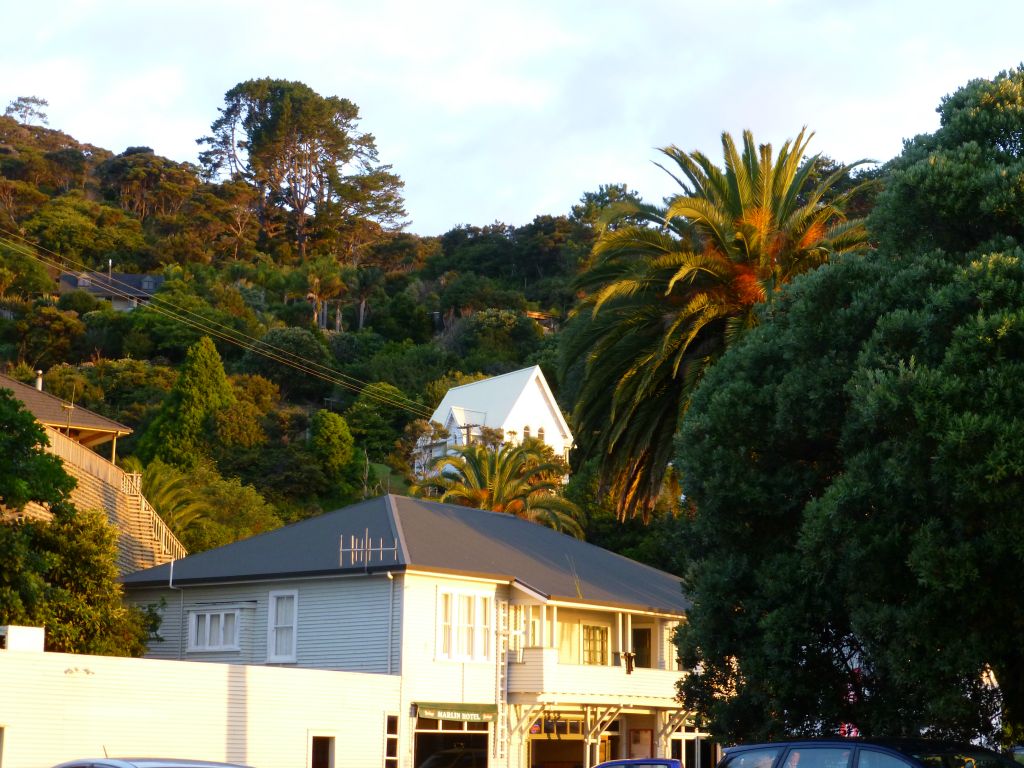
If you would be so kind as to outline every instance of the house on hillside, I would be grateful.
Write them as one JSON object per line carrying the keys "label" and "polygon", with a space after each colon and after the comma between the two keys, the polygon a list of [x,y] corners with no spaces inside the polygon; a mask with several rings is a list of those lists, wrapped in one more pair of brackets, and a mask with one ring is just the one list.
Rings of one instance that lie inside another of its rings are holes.
{"label": "house on hillside", "polygon": [[156,291],[160,288],[164,281],[164,277],[157,275],[114,272],[105,273],[101,272],[83,271],[71,273],[62,273],[58,280],[59,292],[62,295],[78,290],[86,291],[96,298],[109,301],[115,310],[127,312],[142,304],[148,303]]}
{"label": "house on hillside", "polygon": [[414,467],[416,473],[422,475],[433,459],[444,455],[457,446],[465,445],[480,437],[482,429],[503,430],[506,440],[517,442],[534,437],[552,448],[556,455],[567,459],[573,443],[573,436],[538,365],[451,388],[431,416],[430,420],[443,426],[449,435],[446,439],[435,441],[425,438],[418,443]]}
{"label": "house on hillside", "polygon": [[[66,471],[78,482],[70,499],[79,509],[102,509],[118,532],[118,568],[122,574],[164,563],[185,556],[185,549],[142,495],[140,475],[125,472],[114,464],[117,439],[132,433],[131,428],[43,391],[41,375],[35,388],[0,374],[0,388],[11,390],[14,395],[45,429],[49,444],[46,450],[62,459]],[[49,512],[44,505],[30,503],[19,515],[39,519],[48,519]],[[111,442],[111,461],[102,457],[93,449]]]}
{"label": "house on hillside", "polygon": [[151,643],[147,658],[363,672],[400,677],[396,702],[351,702],[398,713],[395,768],[415,768],[437,752],[467,757],[460,765],[494,768],[586,768],[611,757],[676,756],[689,768],[711,768],[716,749],[675,699],[675,684],[680,674],[671,638],[688,607],[678,578],[515,516],[389,494],[123,578],[129,602],[160,607],[162,641]]}

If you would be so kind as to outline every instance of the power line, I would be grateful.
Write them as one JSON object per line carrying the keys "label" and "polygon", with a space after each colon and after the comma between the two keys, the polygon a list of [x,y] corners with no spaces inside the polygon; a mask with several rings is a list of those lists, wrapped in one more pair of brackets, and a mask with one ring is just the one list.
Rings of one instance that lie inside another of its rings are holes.
{"label": "power line", "polygon": [[[432,414],[417,402],[403,395],[399,397],[380,394],[369,383],[339,372],[325,365],[259,339],[212,319],[204,317],[186,307],[181,307],[163,296],[140,291],[150,299],[148,307],[159,314],[247,350],[325,381],[361,393],[379,402],[405,410],[419,417],[429,419]],[[0,241],[17,252],[45,265],[64,271],[69,267],[92,274],[103,275],[79,263],[29,242],[24,237],[0,227]],[[108,275],[104,275],[112,294],[130,300],[138,294],[131,286]],[[40,251],[51,255],[41,255]]]}

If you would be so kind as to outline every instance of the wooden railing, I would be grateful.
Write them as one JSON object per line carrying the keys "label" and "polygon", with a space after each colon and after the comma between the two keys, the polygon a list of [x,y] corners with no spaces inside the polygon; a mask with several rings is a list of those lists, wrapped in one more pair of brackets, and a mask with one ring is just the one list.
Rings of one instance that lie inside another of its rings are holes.
{"label": "wooden railing", "polygon": [[89,474],[117,488],[127,495],[138,498],[142,515],[149,518],[154,540],[159,544],[163,553],[173,559],[179,559],[187,555],[187,551],[166,524],[142,495],[141,488],[141,474],[126,472],[89,449],[74,441],[58,431],[44,426],[50,443],[49,451],[66,462],[80,468]]}
{"label": "wooden railing", "polygon": [[138,497],[143,514],[148,515],[151,521],[154,539],[160,543],[163,551],[173,559],[181,559],[188,555],[185,548],[144,497],[140,493]]}
{"label": "wooden railing", "polygon": [[122,487],[122,478],[125,473],[118,467],[96,453],[58,431],[49,427],[44,427],[50,444],[49,451],[66,462],[80,468],[89,474],[116,487]]}

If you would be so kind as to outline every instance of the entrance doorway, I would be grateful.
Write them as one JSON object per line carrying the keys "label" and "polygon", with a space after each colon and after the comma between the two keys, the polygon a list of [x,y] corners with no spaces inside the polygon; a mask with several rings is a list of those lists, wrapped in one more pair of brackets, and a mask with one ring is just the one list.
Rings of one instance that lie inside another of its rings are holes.
{"label": "entrance doorway", "polygon": [[418,768],[487,768],[489,749],[488,726],[487,722],[468,722],[419,717],[417,721],[414,742],[414,765]]}

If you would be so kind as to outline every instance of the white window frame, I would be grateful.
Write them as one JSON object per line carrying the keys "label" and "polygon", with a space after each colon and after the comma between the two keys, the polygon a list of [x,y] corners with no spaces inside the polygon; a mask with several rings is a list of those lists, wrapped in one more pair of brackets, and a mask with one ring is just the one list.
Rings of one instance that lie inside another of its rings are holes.
{"label": "white window frame", "polygon": [[[239,651],[240,611],[239,607],[219,607],[217,608],[197,608],[188,610],[188,623],[187,652],[202,652]],[[218,623],[220,638],[220,642],[211,642],[210,633],[211,619],[215,616],[219,617]],[[233,632],[230,638],[224,636],[225,616],[233,616]],[[197,627],[200,616],[204,617],[204,630],[205,642],[196,642],[198,632]]]}
{"label": "white window frame", "polygon": [[[464,662],[490,662],[493,657],[493,614],[495,603],[493,593],[445,589],[438,592],[436,654],[439,659]],[[466,622],[466,612],[471,613],[471,619]]]}
{"label": "white window frame", "polygon": [[[293,663],[297,661],[298,619],[298,590],[276,590],[269,593],[268,602],[267,631],[267,663]],[[290,654],[275,654],[276,644],[276,630],[290,625],[292,632],[292,650]],[[292,597],[292,624],[278,626],[277,619],[277,611],[278,599]]]}

